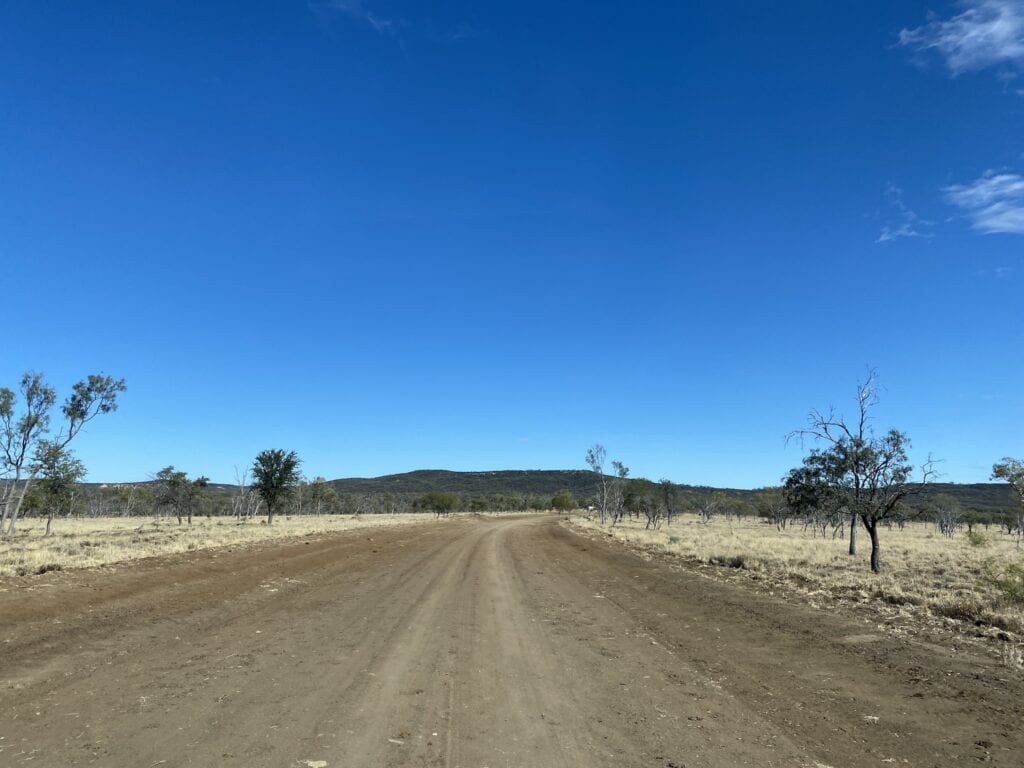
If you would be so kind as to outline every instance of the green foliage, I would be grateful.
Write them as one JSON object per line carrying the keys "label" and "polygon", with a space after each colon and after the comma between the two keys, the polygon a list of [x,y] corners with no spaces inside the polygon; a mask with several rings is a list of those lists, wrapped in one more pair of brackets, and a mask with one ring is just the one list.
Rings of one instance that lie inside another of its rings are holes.
{"label": "green foliage", "polygon": [[310,500],[311,505],[315,514],[325,514],[333,512],[338,504],[338,495],[332,486],[325,478],[318,476],[309,484]]}
{"label": "green foliage", "polygon": [[998,479],[1005,480],[1011,487],[1015,493],[1019,502],[1014,513],[1004,515],[1005,524],[1010,531],[1016,529],[1018,536],[1024,534],[1024,460],[1005,457],[999,462],[993,465],[992,479]]}
{"label": "green foliage", "polygon": [[969,534],[973,533],[976,525],[984,523],[985,519],[976,511],[972,510],[968,510],[960,514],[959,518],[961,523],[967,527]]}
{"label": "green foliage", "polygon": [[993,465],[992,479],[998,479],[1007,481],[1024,502],[1024,460],[1005,457],[1001,461]]}
{"label": "green foliage", "polygon": [[62,411],[66,421],[51,440],[45,440],[50,431],[50,413],[56,402],[56,390],[45,382],[42,374],[27,371],[21,378],[19,389],[22,403],[18,411],[18,394],[5,387],[0,389],[0,476],[13,480],[0,486],[0,537],[13,533],[18,515],[30,482],[21,482],[28,475],[29,481],[39,472],[47,453],[64,449],[86,424],[96,416],[116,410],[118,394],[126,389],[123,381],[96,374],[74,384],[72,393],[64,403]]}
{"label": "green foliage", "polygon": [[[322,506],[324,511],[371,514],[411,511],[416,500],[429,491],[435,490],[453,494],[458,498],[457,509],[503,512],[528,510],[531,497],[542,496],[549,505],[554,494],[566,489],[585,505],[594,495],[595,475],[588,471],[531,470],[465,473],[431,470],[373,478],[328,479],[325,484],[337,494],[337,503]],[[150,514],[153,508],[152,494],[156,487],[149,483],[108,485],[86,484],[81,485],[82,498],[90,501],[94,508],[109,510],[109,514]],[[966,507],[979,509],[985,521],[999,522],[999,512],[1016,504],[1004,482],[972,485],[935,484],[936,488],[953,495]],[[751,511],[756,491],[737,489],[716,489],[684,485],[663,481],[657,484],[660,496],[669,495],[675,514],[695,510],[698,499],[708,495],[739,500]],[[231,496],[237,492],[237,484],[209,484],[204,493],[203,513],[232,514]],[[315,479],[306,487],[302,511],[313,514],[315,508]],[[915,505],[926,493],[911,500]]]}
{"label": "green foliage", "polygon": [[669,523],[671,523],[673,517],[681,512],[685,506],[682,501],[679,489],[671,480],[663,478],[658,482],[658,500]]}
{"label": "green foliage", "polygon": [[644,478],[637,478],[626,481],[623,493],[623,504],[628,511],[636,513],[657,502],[656,486],[650,481]]}
{"label": "green foliage", "polygon": [[422,510],[432,512],[439,517],[443,515],[447,516],[456,507],[458,499],[453,494],[437,491],[431,491],[420,497],[415,503],[415,507]]}
{"label": "green foliage", "polygon": [[536,495],[550,497],[560,489],[567,489],[578,498],[585,498],[594,492],[594,473],[583,470],[509,470],[470,472],[456,472],[445,470],[416,470],[416,471],[373,478],[351,478],[332,481],[338,493],[367,494],[396,493],[417,497],[435,489],[465,497],[488,497],[499,495],[509,498]]}
{"label": "green foliage", "polygon": [[[42,374],[27,371],[22,377],[19,390],[23,403],[20,415],[16,410],[18,395],[8,388],[0,388],[0,455],[0,473],[14,473],[15,480],[19,479],[26,463],[37,449],[39,442],[49,430],[50,417],[49,413],[56,401],[56,390],[45,383]],[[9,501],[9,495],[4,501]]]}
{"label": "green foliage", "polygon": [[[415,500],[427,492],[436,490],[454,494],[464,501],[465,508],[480,508],[495,511],[526,510],[530,496],[544,496],[549,499],[558,492],[566,489],[578,500],[592,499],[595,492],[595,474],[588,470],[509,470],[474,472],[456,472],[444,470],[418,470],[411,472],[372,478],[347,478],[328,481],[337,493],[354,496],[377,497],[390,494],[401,499],[405,507],[411,507]],[[937,484],[927,486],[952,494],[966,507],[994,513],[1010,508],[1014,502],[1006,485],[994,483],[967,485]],[[679,512],[692,507],[696,499],[713,492],[748,502],[756,492],[742,489],[714,489],[672,483],[671,487],[676,496]]]}
{"label": "green foliage", "polygon": [[272,525],[273,515],[290,491],[300,480],[299,472],[300,460],[295,452],[278,449],[269,449],[260,452],[256,457],[252,469],[252,487],[260,495],[267,507],[268,514],[267,523]]}
{"label": "green foliage", "polygon": [[83,463],[68,449],[50,441],[42,441],[36,451],[36,465],[39,478],[36,485],[39,495],[41,507],[53,513],[70,513],[75,502],[77,486],[85,476],[86,469]]}
{"label": "green foliage", "polygon": [[1014,508],[1016,501],[1011,487],[1001,483],[986,483],[964,484],[934,482],[926,485],[914,487],[914,493],[908,500],[914,507],[922,510],[927,509],[935,496],[944,495],[954,497],[963,508],[974,510],[985,519],[993,520]]}
{"label": "green foliage", "polygon": [[85,424],[98,415],[107,414],[118,409],[117,395],[127,390],[123,379],[118,380],[101,374],[91,374],[85,380],[74,383],[72,393],[65,402],[62,409],[64,415],[68,422],[68,428],[65,444],[73,438]]}
{"label": "green foliage", "polygon": [[[902,502],[913,490],[910,480],[913,469],[908,457],[909,437],[895,428],[879,437],[871,426],[870,411],[877,402],[876,376],[873,370],[857,388],[857,416],[849,421],[831,411],[812,411],[808,419],[808,426],[791,434],[801,439],[811,438],[819,445],[804,458],[803,466],[790,472],[786,480],[788,498],[796,508],[808,508],[811,501],[821,502],[817,509],[828,514],[843,509],[860,520],[872,537],[871,570],[877,574],[881,568],[878,528],[881,521],[906,519]],[[850,555],[855,554],[856,521],[851,527]],[[925,479],[930,474],[931,458],[924,466]]]}
{"label": "green foliage", "polygon": [[967,538],[968,543],[973,547],[984,547],[988,546],[989,542],[988,538],[980,532],[976,531],[968,531]]}
{"label": "green foliage", "polygon": [[155,507],[166,509],[177,516],[179,524],[183,515],[187,516],[190,525],[193,515],[199,511],[209,479],[203,475],[191,480],[185,472],[177,470],[171,465],[160,470],[154,477],[156,490],[154,501]]}
{"label": "green foliage", "polygon": [[468,509],[473,512],[484,512],[490,510],[491,508],[488,497],[474,496],[476,497],[471,498],[468,504]]}
{"label": "green foliage", "polygon": [[571,493],[568,489],[561,489],[551,498],[550,507],[561,512],[567,512],[577,507],[576,501]]}

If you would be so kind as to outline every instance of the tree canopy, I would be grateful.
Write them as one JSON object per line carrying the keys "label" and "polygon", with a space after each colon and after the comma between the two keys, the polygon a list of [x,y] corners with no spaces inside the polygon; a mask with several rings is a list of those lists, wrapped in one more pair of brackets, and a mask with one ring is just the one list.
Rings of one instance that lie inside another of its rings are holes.
{"label": "tree canopy", "polygon": [[267,525],[272,524],[274,514],[290,491],[300,480],[299,468],[301,461],[295,452],[278,449],[268,449],[257,454],[252,469],[252,485],[267,506]]}

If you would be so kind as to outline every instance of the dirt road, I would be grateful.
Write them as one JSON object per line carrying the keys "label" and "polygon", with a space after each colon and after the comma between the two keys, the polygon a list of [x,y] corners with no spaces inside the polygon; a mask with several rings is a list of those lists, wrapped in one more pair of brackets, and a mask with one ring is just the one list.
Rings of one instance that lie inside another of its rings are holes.
{"label": "dirt road", "polygon": [[570,766],[835,766],[1024,765],[1024,683],[989,658],[876,633],[864,621],[775,599],[735,585],[709,580],[662,560],[646,561],[610,543],[580,537],[551,518],[439,521],[234,552],[210,552],[120,567],[0,581],[0,766],[212,766],[346,768],[381,766],[523,767]]}

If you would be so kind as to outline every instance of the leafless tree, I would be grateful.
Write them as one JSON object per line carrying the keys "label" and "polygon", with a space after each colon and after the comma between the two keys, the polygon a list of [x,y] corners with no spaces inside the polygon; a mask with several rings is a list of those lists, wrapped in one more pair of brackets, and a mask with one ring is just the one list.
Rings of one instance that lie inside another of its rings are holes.
{"label": "leafless tree", "polygon": [[947,494],[940,494],[931,501],[931,515],[939,532],[947,538],[952,538],[960,524],[963,512],[958,500]]}
{"label": "leafless tree", "polygon": [[695,500],[695,507],[698,515],[703,523],[709,523],[720,510],[723,503],[723,497],[719,494],[712,493],[699,495]]}
{"label": "leafless tree", "polygon": [[754,505],[760,516],[770,521],[780,532],[784,531],[790,518],[792,511],[781,489],[777,488],[764,488],[756,493],[754,499]]}
{"label": "leafless tree", "polygon": [[613,518],[613,525],[619,522],[625,514],[625,483],[628,477],[630,470],[620,461],[612,461],[612,467],[615,473],[610,484],[608,502]]}
{"label": "leafless tree", "polygon": [[605,525],[609,509],[609,492],[608,479],[603,471],[607,453],[604,446],[596,442],[586,453],[586,463],[598,478],[597,493],[597,506],[601,525]]}

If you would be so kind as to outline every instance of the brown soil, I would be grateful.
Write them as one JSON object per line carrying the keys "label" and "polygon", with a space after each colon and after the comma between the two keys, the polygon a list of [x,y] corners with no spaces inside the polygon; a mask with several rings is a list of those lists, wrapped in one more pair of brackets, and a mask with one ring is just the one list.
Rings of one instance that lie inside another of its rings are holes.
{"label": "brown soil", "polygon": [[125,566],[2,581],[0,589],[0,766],[211,766],[280,767],[459,766],[466,768],[573,766],[831,766],[1024,764],[1024,679],[981,653],[880,633],[855,615],[819,610],[732,584],[706,579],[659,559],[643,559],[613,543],[579,536],[549,518],[441,521],[251,549],[161,558]]}

